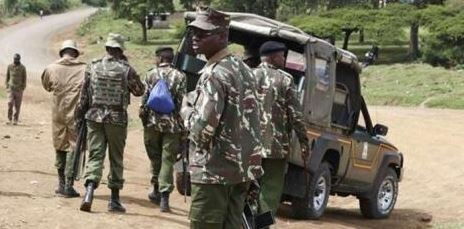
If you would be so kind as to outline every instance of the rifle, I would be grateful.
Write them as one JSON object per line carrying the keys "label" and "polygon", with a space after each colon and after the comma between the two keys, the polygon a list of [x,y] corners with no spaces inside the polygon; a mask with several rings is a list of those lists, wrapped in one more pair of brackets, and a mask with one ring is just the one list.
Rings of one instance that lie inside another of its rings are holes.
{"label": "rifle", "polygon": [[258,198],[260,190],[259,183],[255,180],[251,182],[248,196],[246,202],[244,210],[242,214],[242,225],[244,229],[258,229],[265,228],[275,223],[274,217],[270,211],[258,215]]}
{"label": "rifle", "polygon": [[86,145],[87,131],[86,122],[84,118],[79,126],[78,133],[78,134],[76,142],[76,145],[74,149],[73,168],[73,174],[72,172],[73,179],[78,180],[79,180],[81,176],[84,169],[85,163],[85,155]]}
{"label": "rifle", "polygon": [[187,137],[183,142],[184,146],[182,152],[182,159],[181,157],[182,163],[182,182],[184,193],[184,204],[186,201],[186,196],[189,195],[190,195],[190,177],[187,175],[189,175],[187,171],[188,170],[189,156],[189,144],[190,142]]}

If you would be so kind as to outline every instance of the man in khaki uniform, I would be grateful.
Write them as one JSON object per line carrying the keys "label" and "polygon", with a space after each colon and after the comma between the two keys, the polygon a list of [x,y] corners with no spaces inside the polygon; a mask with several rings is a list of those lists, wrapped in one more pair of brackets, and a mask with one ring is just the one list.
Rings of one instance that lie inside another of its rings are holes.
{"label": "man in khaki uniform", "polygon": [[[152,172],[152,177],[151,182],[153,186],[153,190],[148,197],[154,203],[160,205],[161,212],[167,212],[170,210],[169,205],[169,196],[174,187],[173,182],[173,167],[176,161],[176,157],[179,152],[181,142],[181,138],[185,131],[182,119],[180,115],[180,110],[186,90],[186,79],[184,74],[173,68],[172,61],[174,56],[173,49],[169,47],[161,47],[156,50],[156,67],[150,70],[146,75],[145,82],[147,89],[142,99],[140,110],[140,117],[144,126],[144,142],[147,153],[151,162]],[[172,98],[175,105],[175,110],[168,114],[159,113],[151,109],[146,105],[151,92],[159,80],[163,80],[167,83]]]}
{"label": "man in khaki uniform", "polygon": [[59,183],[55,193],[63,195],[66,197],[77,197],[80,195],[73,189],[73,165],[74,153],[73,151],[76,139],[76,134],[74,126],[74,111],[77,104],[80,89],[83,81],[86,64],[78,60],[79,53],[76,43],[70,39],[63,42],[59,54],[61,58],[48,66],[44,71],[41,78],[44,89],[49,92],[53,92],[52,119],[52,133],[54,147],[56,151],[56,157],[55,166],[58,172]]}
{"label": "man in khaki uniform", "polygon": [[[23,92],[26,87],[27,75],[25,66],[20,62],[21,56],[18,54],[14,54],[14,62],[7,67],[7,69],[5,85],[8,92],[8,123],[6,124],[11,124],[13,120],[13,125],[17,125],[19,117],[21,104],[22,102]],[[13,107],[14,109],[14,116],[13,113]]]}
{"label": "man in khaki uniform", "polygon": [[93,199],[94,190],[98,187],[102,177],[104,159],[106,155],[106,149],[108,148],[109,159],[110,163],[110,171],[108,177],[108,186],[111,190],[111,195],[108,206],[108,210],[114,212],[125,212],[126,210],[120,202],[119,192],[123,187],[124,182],[123,175],[123,157],[127,133],[128,116],[127,109],[130,99],[130,93],[136,96],[142,96],[144,92],[145,88],[138,75],[125,59],[123,52],[125,39],[119,34],[110,33],[105,44],[107,54],[103,58],[92,61],[86,69],[84,81],[75,115],[78,126],[82,125],[82,121],[85,119],[88,133],[87,138],[89,153],[88,160],[84,177],[86,190],[85,196],[80,207],[80,211],[90,211]]}

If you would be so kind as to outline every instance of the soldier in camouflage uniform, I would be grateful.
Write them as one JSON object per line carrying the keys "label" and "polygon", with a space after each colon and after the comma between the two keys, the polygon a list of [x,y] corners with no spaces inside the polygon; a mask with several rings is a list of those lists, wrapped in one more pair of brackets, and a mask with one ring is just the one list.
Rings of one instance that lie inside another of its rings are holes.
{"label": "soldier in camouflage uniform", "polygon": [[[185,131],[180,112],[183,97],[186,92],[186,79],[184,74],[173,68],[172,61],[174,56],[172,48],[166,47],[161,47],[156,50],[156,62],[157,66],[148,72],[145,79],[145,84],[147,89],[142,99],[140,110],[140,117],[144,126],[144,141],[146,150],[151,163],[152,174],[151,183],[153,186],[153,190],[148,196],[151,201],[160,206],[160,209],[163,213],[169,211],[169,195],[172,191],[174,187],[173,182],[173,167],[176,161],[176,157],[179,152],[179,147],[181,143],[181,138]],[[165,80],[175,104],[175,110],[169,114],[164,114],[153,111],[147,105],[148,98],[153,88],[160,78]]]}
{"label": "soldier in camouflage uniform", "polygon": [[86,64],[78,60],[79,51],[75,42],[71,40],[65,40],[59,52],[60,59],[49,65],[44,71],[41,77],[43,88],[49,92],[53,92],[52,123],[53,140],[56,157],[55,165],[58,171],[59,184],[55,193],[63,195],[66,197],[78,197],[79,195],[73,187],[73,181],[74,150],[76,139],[76,132],[74,128],[74,112],[79,96],[79,91],[84,80]]}
{"label": "soldier in camouflage uniform", "polygon": [[207,8],[198,12],[195,20],[187,26],[193,32],[192,47],[196,53],[205,55],[208,61],[197,84],[197,93],[192,113],[189,118],[190,124],[189,134],[190,146],[190,164],[192,201],[190,211],[191,228],[213,229],[230,228],[241,228],[241,218],[250,181],[260,175],[261,169],[261,138],[260,134],[259,111],[254,78],[250,68],[240,60],[229,52],[227,48],[230,17],[223,13]]}
{"label": "soldier in camouflage uniform", "polygon": [[[26,88],[27,76],[26,69],[24,65],[20,61],[21,58],[19,54],[14,54],[14,62],[7,67],[5,86],[8,92],[8,120],[7,124],[11,124],[13,120],[13,125],[17,125],[19,117],[21,104],[22,102],[23,92]],[[14,116],[13,113],[13,108],[14,110]]]}
{"label": "soldier in camouflage uniform", "polygon": [[307,151],[308,140],[306,134],[306,129],[292,76],[280,69],[285,66],[285,54],[286,48],[284,44],[272,41],[268,41],[261,46],[260,51],[261,59],[262,63],[254,71],[255,76],[258,83],[258,95],[262,108],[262,129],[264,153],[262,164],[264,170],[264,174],[260,179],[261,189],[260,198],[260,213],[271,211],[275,214],[280,203],[280,199],[283,187],[287,163],[287,158],[290,148],[290,142],[293,130],[295,131],[302,147],[303,157]]}
{"label": "soldier in camouflage uniform", "polygon": [[130,93],[136,96],[143,95],[145,88],[135,70],[131,67],[127,61],[123,60],[124,39],[121,35],[110,33],[105,45],[106,47],[107,55],[100,59],[92,61],[87,67],[83,86],[81,90],[80,98],[75,116],[78,126],[82,124],[81,120],[86,120],[88,133],[87,137],[89,153],[88,160],[84,177],[85,181],[86,193],[80,207],[81,211],[90,211],[92,203],[94,190],[98,187],[102,176],[103,166],[106,150],[108,146],[110,166],[110,171],[108,177],[108,186],[111,190],[111,195],[108,207],[109,211],[125,212],[125,208],[121,204],[119,198],[119,190],[123,188],[123,155],[127,133],[127,107],[130,101]]}

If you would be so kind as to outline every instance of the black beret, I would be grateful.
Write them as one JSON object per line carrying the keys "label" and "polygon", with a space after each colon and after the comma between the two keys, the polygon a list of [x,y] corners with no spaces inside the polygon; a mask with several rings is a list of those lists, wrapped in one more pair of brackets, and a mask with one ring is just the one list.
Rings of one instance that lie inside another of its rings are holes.
{"label": "black beret", "polygon": [[261,45],[261,46],[259,51],[261,56],[274,53],[276,52],[285,51],[287,50],[287,47],[283,43],[275,41],[268,41]]}
{"label": "black beret", "polygon": [[167,51],[173,52],[173,48],[165,46],[160,46],[162,47],[158,47],[155,51],[155,55],[156,54],[158,55],[160,52]]}

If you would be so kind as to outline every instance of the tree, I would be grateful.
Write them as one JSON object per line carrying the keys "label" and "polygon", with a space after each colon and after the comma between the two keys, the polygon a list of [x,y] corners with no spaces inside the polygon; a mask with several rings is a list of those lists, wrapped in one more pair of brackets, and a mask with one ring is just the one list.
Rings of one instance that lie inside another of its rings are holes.
{"label": "tree", "polygon": [[211,3],[213,7],[221,10],[228,11],[244,12],[253,13],[267,17],[272,18],[276,17],[277,10],[279,6],[279,0],[213,0]]}
{"label": "tree", "polygon": [[113,0],[112,8],[118,17],[125,18],[137,22],[141,25],[142,29],[143,37],[143,42],[147,42],[147,29],[146,18],[149,13],[152,12],[158,13],[163,12],[170,12],[174,10],[174,6],[172,0]]}

